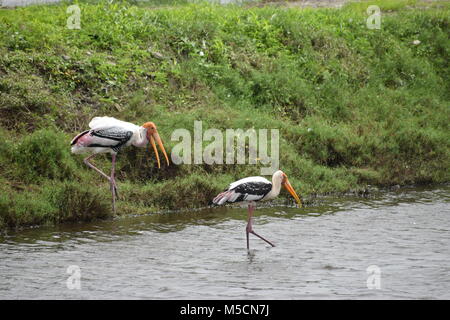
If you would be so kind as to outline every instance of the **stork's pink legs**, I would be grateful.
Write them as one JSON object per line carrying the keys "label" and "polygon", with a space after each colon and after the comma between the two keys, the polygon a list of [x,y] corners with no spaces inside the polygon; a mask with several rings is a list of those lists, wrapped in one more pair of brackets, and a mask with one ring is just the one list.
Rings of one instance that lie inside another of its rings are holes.
{"label": "stork's pink legs", "polygon": [[255,206],[254,203],[250,203],[248,206],[248,222],[246,228],[246,232],[247,248],[249,251],[249,233],[251,233],[263,240],[269,244],[273,247],[275,247],[275,245],[269,241],[253,231],[252,226],[252,217]]}
{"label": "stork's pink legs", "polygon": [[112,154],[112,165],[110,181],[111,186],[112,198],[112,203],[113,211],[115,214],[115,202],[117,193],[117,189],[115,179],[115,169],[116,155],[114,154]]}
{"label": "stork's pink legs", "polygon": [[91,163],[88,161],[92,158],[97,154],[94,154],[84,159],[84,163],[88,166],[93,169],[99,173],[103,176],[110,181],[110,177],[103,172]]}
{"label": "stork's pink legs", "polygon": [[116,155],[112,154],[112,163],[111,176],[106,175],[105,173],[91,163],[89,160],[93,158],[96,154],[94,154],[84,159],[84,163],[88,166],[96,171],[104,177],[110,182],[112,195],[112,206],[114,214],[115,212],[115,202],[117,194],[117,188],[115,180],[115,169]]}

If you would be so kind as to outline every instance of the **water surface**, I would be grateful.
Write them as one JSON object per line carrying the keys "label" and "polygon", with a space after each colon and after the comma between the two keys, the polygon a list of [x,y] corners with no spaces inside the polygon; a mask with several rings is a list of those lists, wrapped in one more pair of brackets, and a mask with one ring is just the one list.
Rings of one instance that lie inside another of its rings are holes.
{"label": "water surface", "polygon": [[[383,193],[366,198],[348,197],[318,199],[307,208],[279,207],[258,208],[255,213],[254,230],[275,243],[275,248],[252,236],[250,244],[251,250],[247,253],[245,239],[246,210],[237,208],[219,208],[177,213],[155,214],[82,224],[30,229],[0,237],[0,299],[405,299],[450,299],[450,186],[442,186],[437,188],[412,188]],[[80,290],[67,288],[67,268],[72,265],[80,267]],[[367,268],[380,271],[379,275],[367,273]]]}

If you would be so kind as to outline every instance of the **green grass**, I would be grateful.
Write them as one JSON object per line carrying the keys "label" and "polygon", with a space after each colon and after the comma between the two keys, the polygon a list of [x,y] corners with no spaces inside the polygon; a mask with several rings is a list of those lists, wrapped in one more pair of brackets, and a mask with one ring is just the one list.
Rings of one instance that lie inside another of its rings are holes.
{"label": "green grass", "polygon": [[[449,40],[449,7],[441,2],[429,4],[416,1],[371,1],[349,4],[340,9],[286,9],[281,7],[227,6],[223,7],[201,3],[151,1],[147,4],[128,2],[78,2],[81,9],[81,30],[66,29],[66,4],[27,7],[0,11],[0,226],[6,227],[90,219],[111,216],[109,186],[82,163],[83,156],[70,155],[69,142],[74,135],[85,129],[92,116],[108,115],[139,124],[152,120],[156,123],[169,153],[177,142],[170,141],[171,132],[178,127],[192,130],[194,120],[203,120],[203,129],[212,128],[275,128],[280,130],[280,166],[289,176],[294,186],[303,196],[363,189],[370,185],[386,186],[396,184],[441,183],[450,181]],[[260,166],[226,165],[172,165],[158,170],[151,151],[131,148],[118,156],[119,214],[205,206],[212,197],[230,182],[249,175],[259,175]],[[381,30],[369,30],[366,26],[368,4],[378,4],[383,12]],[[104,155],[94,161],[107,172],[111,163]]]}

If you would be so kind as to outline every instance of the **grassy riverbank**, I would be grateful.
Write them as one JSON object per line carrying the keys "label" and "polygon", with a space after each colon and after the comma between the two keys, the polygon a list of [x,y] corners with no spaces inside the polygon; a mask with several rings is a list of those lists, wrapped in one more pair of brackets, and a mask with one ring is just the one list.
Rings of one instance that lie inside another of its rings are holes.
{"label": "grassy riverbank", "polygon": [[[194,120],[203,120],[203,129],[250,128],[276,128],[280,130],[280,168],[287,172],[294,187],[303,195],[364,189],[369,185],[441,183],[450,181],[449,42],[449,3],[391,2],[384,1],[348,5],[341,9],[287,9],[273,6],[261,7],[214,6],[205,4],[183,4],[150,8],[122,3],[79,4],[81,11],[81,30],[67,29],[67,4],[0,10],[0,194],[0,228],[24,225],[86,220],[111,216],[109,185],[82,163],[82,156],[70,155],[69,142],[76,133],[86,129],[90,118],[97,115],[109,115],[139,124],[150,120],[155,122],[169,152],[177,142],[170,141],[171,132],[178,127],[192,130]],[[173,165],[157,170],[153,154],[131,147],[118,157],[119,202],[117,214],[138,213],[169,209],[205,206],[211,198],[231,181],[249,175],[259,175],[259,166],[227,165]],[[379,4],[382,11],[381,30],[371,30],[366,27],[367,4]],[[104,155],[95,162],[108,172],[110,163]]]}

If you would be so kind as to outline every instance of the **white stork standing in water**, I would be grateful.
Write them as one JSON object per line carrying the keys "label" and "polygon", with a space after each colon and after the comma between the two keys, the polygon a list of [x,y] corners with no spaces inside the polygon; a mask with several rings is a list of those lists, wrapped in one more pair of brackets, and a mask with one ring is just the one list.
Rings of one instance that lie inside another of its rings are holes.
{"label": "white stork standing in water", "polygon": [[294,198],[301,208],[301,201],[288,180],[287,175],[279,169],[272,175],[272,182],[262,177],[247,177],[230,184],[228,188],[213,199],[212,203],[216,205],[222,205],[226,203],[232,203],[243,202],[248,205],[248,220],[246,230],[247,249],[249,249],[249,233],[251,233],[263,240],[273,247],[276,246],[269,241],[253,231],[252,224],[252,217],[256,201],[261,201],[270,200],[275,198],[280,194],[281,186],[285,187]]}
{"label": "white stork standing in water", "polygon": [[[131,145],[138,147],[145,147],[150,142],[154,150],[158,164],[158,168],[160,168],[160,161],[155,142],[158,144],[166,159],[168,166],[169,161],[161,139],[153,122],[147,122],[140,126],[110,117],[94,117],[89,124],[90,129],[78,134],[71,142],[71,149],[72,153],[91,153],[93,154],[84,159],[85,164],[99,173],[109,181],[111,186],[113,211],[115,212],[115,201],[117,193],[117,187],[115,179],[115,165],[117,153],[124,147]],[[91,163],[89,160],[99,153],[110,153],[112,157],[112,167],[110,176],[107,175]]]}

